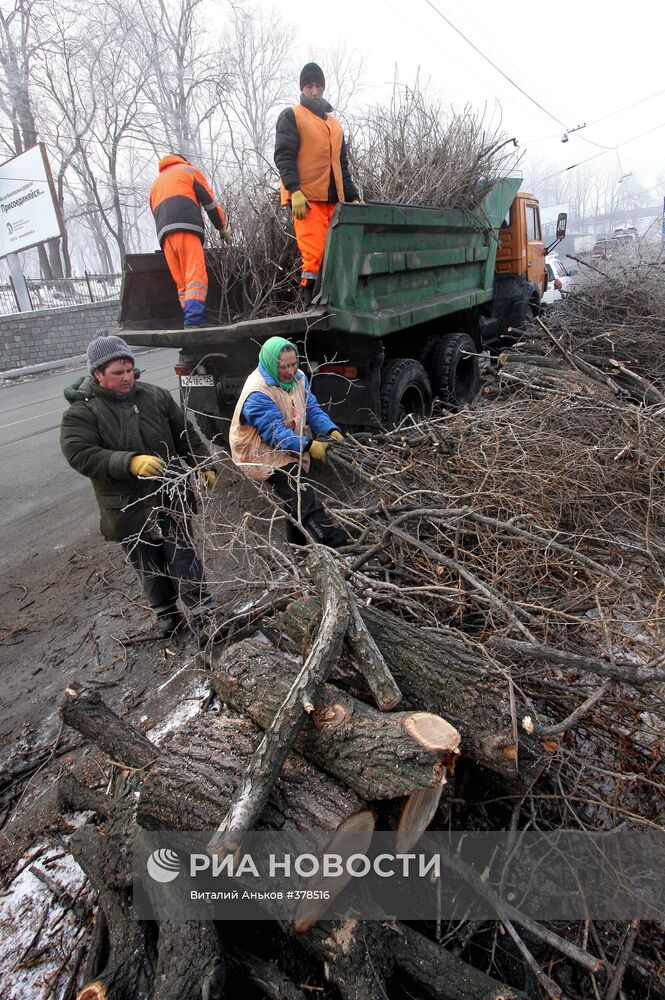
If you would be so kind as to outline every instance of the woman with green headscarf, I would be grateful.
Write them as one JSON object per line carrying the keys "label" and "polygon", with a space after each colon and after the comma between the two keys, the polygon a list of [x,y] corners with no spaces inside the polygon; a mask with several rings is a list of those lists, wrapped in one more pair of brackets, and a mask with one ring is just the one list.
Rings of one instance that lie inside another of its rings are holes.
{"label": "woman with green headscarf", "polygon": [[[347,534],[334,524],[312,488],[305,480],[312,458],[324,462],[330,441],[316,440],[321,437],[342,441],[343,437],[334,423],[320,406],[310,388],[306,376],[298,367],[298,350],[294,343],[280,337],[271,337],[260,349],[258,367],[248,377],[242,390],[231,422],[230,443],[233,461],[253,480],[270,484],[282,501],[290,518],[301,523],[316,541],[335,548],[348,542]],[[287,539],[299,545],[307,539],[291,520],[287,520]]]}

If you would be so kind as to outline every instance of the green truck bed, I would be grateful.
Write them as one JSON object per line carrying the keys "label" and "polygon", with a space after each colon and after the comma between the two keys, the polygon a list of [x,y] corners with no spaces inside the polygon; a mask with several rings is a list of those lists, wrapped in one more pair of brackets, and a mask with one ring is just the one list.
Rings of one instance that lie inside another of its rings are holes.
{"label": "green truck bed", "polygon": [[[366,426],[376,419],[395,420],[386,416],[386,386],[392,383],[414,409],[426,410],[433,391],[440,394],[441,364],[448,368],[458,360],[438,360],[431,344],[454,336],[458,351],[474,352],[486,345],[486,331],[499,325],[491,317],[498,230],[520,186],[520,179],[506,178],[495,181],[475,212],[379,203],[337,206],[327,238],[319,293],[308,312],[298,309],[294,287],[294,311],[276,317],[232,323],[220,322],[221,293],[214,268],[210,267],[206,314],[209,326],[183,331],[181,308],[163,254],[127,255],[123,277],[120,320],[126,340],[133,345],[181,348],[181,364],[200,374],[188,397],[192,408],[211,417],[205,433],[220,419],[228,421],[245,378],[256,364],[260,344],[276,333],[297,342],[318,398],[341,424]],[[464,377],[466,398],[477,388],[477,359]],[[412,359],[412,375],[395,373],[395,359]],[[390,409],[399,415],[402,409],[399,399]]]}
{"label": "green truck bed", "polygon": [[[379,338],[492,300],[497,241],[495,235],[521,183],[519,179],[506,178],[496,181],[475,213],[392,204],[338,205],[330,227],[322,269],[320,294],[315,311],[320,327]],[[162,254],[128,255],[122,280],[120,322],[130,343],[180,347],[182,319],[174,286]],[[186,341],[209,344],[221,333],[256,336],[280,333],[293,337],[307,324],[301,312],[263,320],[249,320],[228,325],[219,323],[218,310],[220,295],[211,269],[207,313],[211,325],[200,331],[187,330]]]}

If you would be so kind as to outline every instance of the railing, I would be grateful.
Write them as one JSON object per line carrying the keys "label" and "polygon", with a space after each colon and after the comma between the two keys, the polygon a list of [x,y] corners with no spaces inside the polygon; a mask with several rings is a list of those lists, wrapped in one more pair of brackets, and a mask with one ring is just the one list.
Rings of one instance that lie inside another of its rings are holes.
{"label": "railing", "polygon": [[[71,306],[119,298],[121,274],[91,274],[86,271],[82,278],[68,278],[48,280],[44,279],[26,279],[33,310]],[[11,277],[9,285],[0,285],[0,315],[7,315],[21,311],[18,302]]]}

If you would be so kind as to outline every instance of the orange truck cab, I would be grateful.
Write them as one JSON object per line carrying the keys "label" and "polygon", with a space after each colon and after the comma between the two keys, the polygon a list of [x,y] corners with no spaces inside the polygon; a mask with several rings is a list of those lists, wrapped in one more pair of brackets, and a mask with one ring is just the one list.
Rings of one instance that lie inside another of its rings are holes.
{"label": "orange truck cab", "polygon": [[505,220],[498,232],[498,244],[495,271],[495,309],[500,312],[502,305],[510,314],[501,317],[505,326],[520,327],[527,318],[538,314],[542,297],[547,287],[546,256],[565,235],[567,216],[563,212],[557,217],[556,241],[548,247],[543,241],[539,202],[532,194],[520,191],[516,195]]}

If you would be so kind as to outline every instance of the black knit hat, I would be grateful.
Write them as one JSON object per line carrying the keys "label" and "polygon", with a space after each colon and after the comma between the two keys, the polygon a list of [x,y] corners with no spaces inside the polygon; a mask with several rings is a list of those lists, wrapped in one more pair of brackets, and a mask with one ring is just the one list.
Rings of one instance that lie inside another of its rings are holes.
{"label": "black knit hat", "polygon": [[305,65],[302,70],[300,76],[300,91],[308,83],[320,83],[325,89],[325,78],[322,69],[315,62],[310,62]]}
{"label": "black knit hat", "polygon": [[97,331],[87,350],[88,365],[91,372],[109,362],[116,359],[127,358],[134,364],[135,359],[131,349],[127,343],[119,337],[112,334],[107,329]]}

